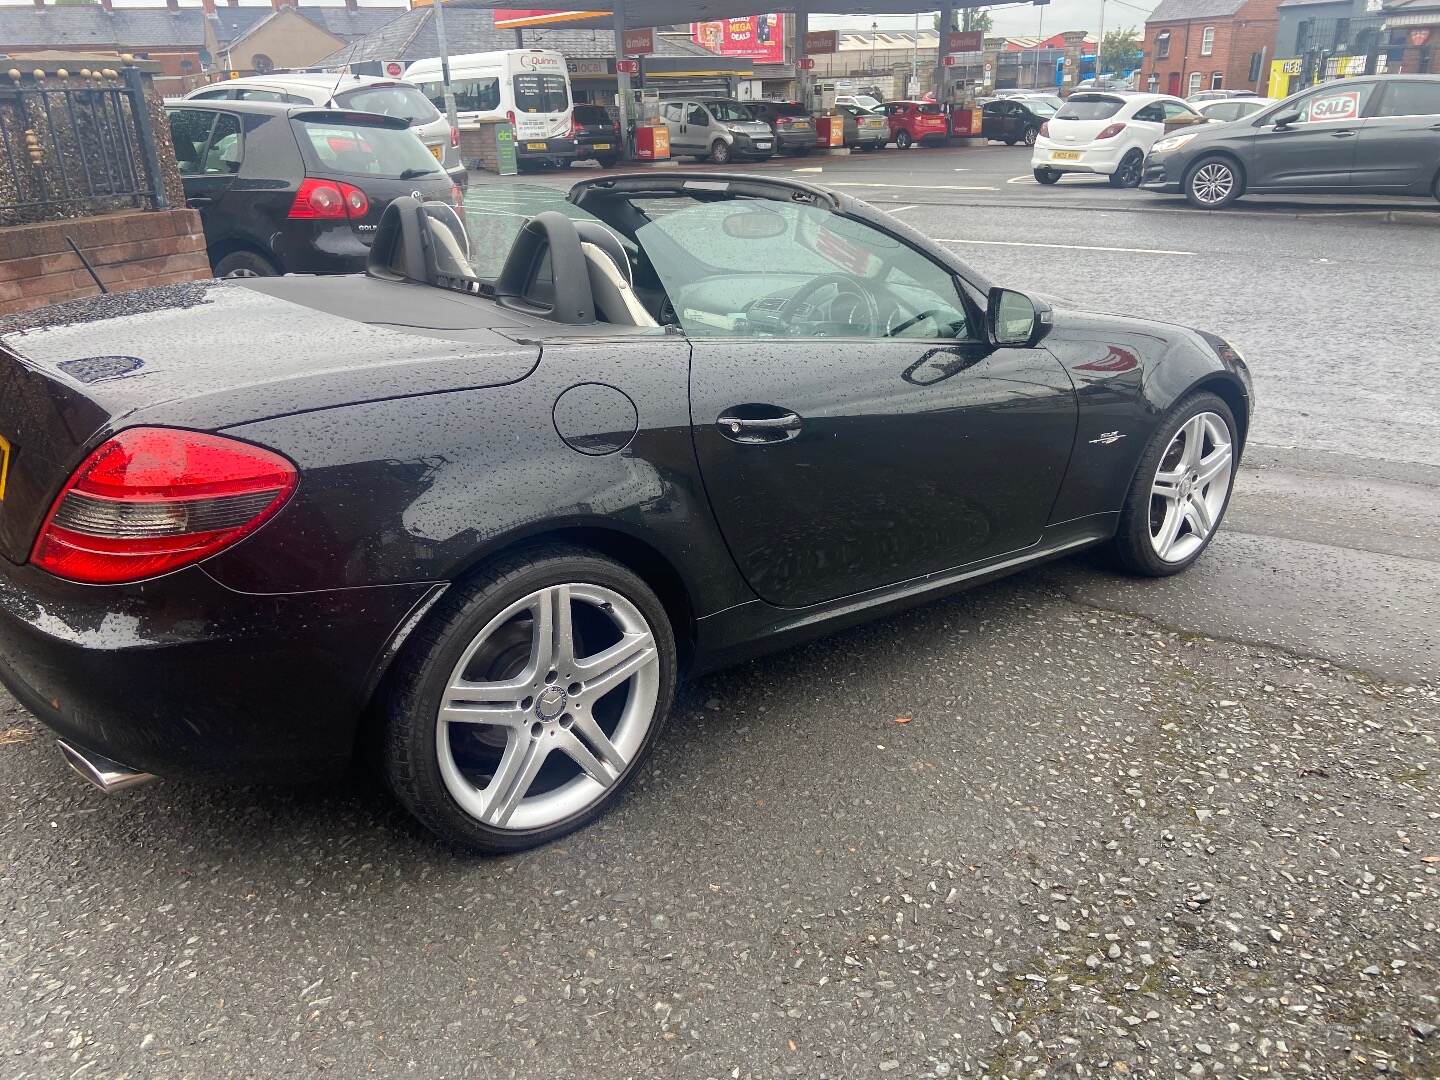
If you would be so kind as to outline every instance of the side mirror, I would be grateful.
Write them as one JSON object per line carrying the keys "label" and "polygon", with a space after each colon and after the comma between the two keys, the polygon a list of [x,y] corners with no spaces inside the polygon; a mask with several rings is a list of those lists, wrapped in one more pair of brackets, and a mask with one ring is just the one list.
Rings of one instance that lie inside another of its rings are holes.
{"label": "side mirror", "polygon": [[1275,130],[1283,130],[1296,123],[1300,120],[1301,114],[1299,110],[1293,110],[1273,118],[1272,122]]}
{"label": "side mirror", "polygon": [[1032,347],[1048,332],[1050,324],[1050,311],[1048,307],[1040,305],[1024,294],[995,286],[990,290],[987,300],[987,332],[992,344],[998,347]]}

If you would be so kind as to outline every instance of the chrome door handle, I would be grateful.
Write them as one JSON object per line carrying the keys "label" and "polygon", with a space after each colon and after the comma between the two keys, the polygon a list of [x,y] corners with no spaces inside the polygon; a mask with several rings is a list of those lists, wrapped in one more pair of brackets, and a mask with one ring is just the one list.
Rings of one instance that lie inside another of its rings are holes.
{"label": "chrome door handle", "polygon": [[1344,138],[1356,136],[1356,131],[1348,129],[1331,132],[1331,137],[1336,138]]}
{"label": "chrome door handle", "polygon": [[783,442],[795,437],[801,432],[802,419],[792,411],[777,416],[761,418],[748,418],[731,414],[722,414],[716,422],[723,436],[736,443],[757,444]]}

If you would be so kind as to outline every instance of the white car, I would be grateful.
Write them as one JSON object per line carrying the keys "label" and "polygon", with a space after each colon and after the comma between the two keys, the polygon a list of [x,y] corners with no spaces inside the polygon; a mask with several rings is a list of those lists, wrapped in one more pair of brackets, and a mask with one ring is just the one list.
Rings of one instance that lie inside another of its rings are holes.
{"label": "white car", "polygon": [[1180,98],[1167,95],[1089,91],[1073,93],[1057,113],[1042,126],[1034,144],[1032,163],[1034,178],[1041,184],[1053,184],[1068,172],[1105,175],[1115,187],[1134,187],[1140,183],[1145,157],[1152,144],[1164,135],[1187,126],[1207,123],[1206,118]]}
{"label": "white car", "polygon": [[1211,100],[1194,103],[1194,108],[1210,121],[1229,122],[1243,118],[1277,103],[1279,99],[1254,96],[1246,96]]}
{"label": "white car", "polygon": [[445,117],[418,87],[408,82],[377,77],[315,73],[274,73],[266,75],[226,80],[195,89],[185,95],[186,100],[238,100],[287,102],[363,112],[403,118],[459,187],[464,188],[468,185],[468,174],[460,155],[458,131],[451,129]]}

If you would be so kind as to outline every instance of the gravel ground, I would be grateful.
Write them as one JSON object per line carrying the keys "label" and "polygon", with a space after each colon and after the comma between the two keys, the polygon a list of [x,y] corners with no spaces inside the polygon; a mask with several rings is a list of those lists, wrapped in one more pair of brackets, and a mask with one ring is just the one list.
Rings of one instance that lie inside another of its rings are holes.
{"label": "gravel ground", "polygon": [[339,792],[217,791],[168,783],[104,802],[65,779],[51,749],[7,701],[0,769],[6,801],[0,893],[0,1019],[9,1076],[265,1076],[310,1074],[511,1077],[1029,1076],[1046,1075],[1440,1075],[1440,813],[1436,812],[1438,695],[1286,652],[1219,641],[1061,600],[1034,574],[710,678],[691,689],[647,774],[615,815],[553,847],[507,860],[466,860],[436,849],[380,794],[363,785]]}

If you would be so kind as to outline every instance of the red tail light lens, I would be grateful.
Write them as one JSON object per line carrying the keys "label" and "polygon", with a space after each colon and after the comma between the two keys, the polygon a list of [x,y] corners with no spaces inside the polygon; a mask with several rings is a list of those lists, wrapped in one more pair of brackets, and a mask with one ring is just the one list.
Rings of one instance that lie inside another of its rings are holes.
{"label": "red tail light lens", "polygon": [[1105,139],[1115,137],[1124,130],[1126,125],[1123,123],[1116,123],[1108,126],[1099,133],[1096,137],[1098,139]]}
{"label": "red tail light lens", "polygon": [[1042,123],[1038,132],[1041,137],[1049,137],[1049,128],[1048,121]]}
{"label": "red tail light lens", "polygon": [[57,576],[87,584],[110,584],[135,581],[165,573],[208,557],[251,534],[280,509],[298,484],[295,465],[276,453],[235,439],[175,429],[142,427],[125,430],[108,440],[85,460],[55,500],[30,556],[33,564]]}
{"label": "red tail light lens", "polygon": [[460,147],[460,132],[458,127],[450,127],[450,147],[457,149]]}
{"label": "red tail light lens", "polygon": [[300,185],[288,215],[292,219],[329,219],[362,218],[368,214],[369,209],[368,198],[362,189],[341,182],[309,178]]}
{"label": "red tail light lens", "polygon": [[457,210],[464,210],[465,206],[465,197],[464,190],[457,184],[452,183],[452,202]]}

